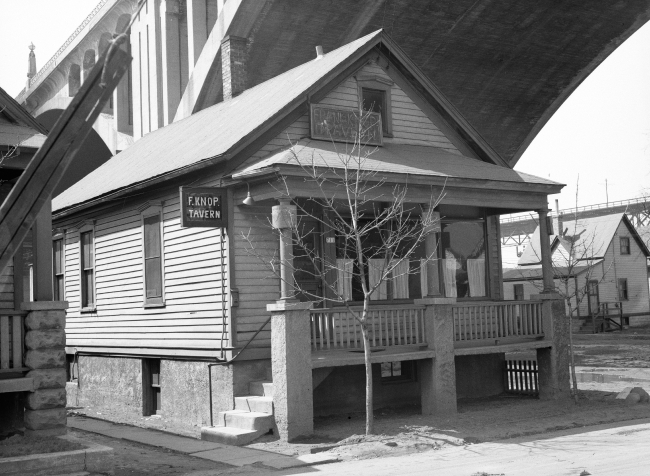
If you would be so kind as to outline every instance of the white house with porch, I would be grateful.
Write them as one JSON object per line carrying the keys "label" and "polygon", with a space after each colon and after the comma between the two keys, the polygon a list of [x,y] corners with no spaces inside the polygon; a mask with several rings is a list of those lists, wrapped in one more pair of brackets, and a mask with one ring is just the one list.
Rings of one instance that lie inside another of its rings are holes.
{"label": "white house with porch", "polygon": [[[538,354],[540,397],[553,398],[568,394],[566,330],[562,302],[554,292],[549,241],[540,239],[545,289],[525,302],[504,301],[499,240],[499,214],[536,210],[546,236],[547,195],[559,192],[563,185],[512,170],[384,32],[380,30],[324,55],[321,49],[313,60],[202,111],[146,135],[53,200],[55,249],[61,250],[61,277],[67,308],[67,352],[72,371],[68,397],[97,409],[110,404],[126,417],[160,414],[178,425],[202,425],[204,438],[243,444],[272,429],[288,440],[313,431],[313,416],[356,411],[363,407],[364,375],[359,331],[346,308],[359,304],[358,282],[333,275],[348,302],[321,304],[296,300],[247,250],[248,245],[283,253],[282,269],[300,269],[300,263],[269,228],[273,216],[296,212],[296,204],[314,203],[315,189],[305,184],[302,166],[317,159],[317,167],[332,168],[352,139],[345,127],[362,110],[374,113],[374,140],[366,166],[375,171],[378,203],[395,186],[406,186],[405,199],[416,215],[438,196],[439,227],[431,230],[409,264],[414,270],[376,293],[371,308],[376,407],[414,403],[423,413],[455,412],[457,398],[495,395],[503,392],[503,361],[506,352],[532,349]],[[331,260],[343,259],[340,236],[314,222],[312,245]],[[313,282],[296,273],[303,287],[325,294],[330,283]],[[238,74],[226,71],[220,81],[232,81]],[[424,256],[435,258],[423,268],[417,268]]]}

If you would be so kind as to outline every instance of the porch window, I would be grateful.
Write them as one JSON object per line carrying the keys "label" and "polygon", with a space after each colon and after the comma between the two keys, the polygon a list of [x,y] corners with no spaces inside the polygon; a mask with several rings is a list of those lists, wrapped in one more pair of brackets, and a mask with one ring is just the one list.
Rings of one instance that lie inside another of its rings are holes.
{"label": "porch window", "polygon": [[63,239],[57,239],[53,241],[53,297],[55,301],[64,301],[64,254]]}
{"label": "porch window", "polygon": [[93,231],[88,231],[80,234],[81,250],[81,302],[82,310],[89,310],[93,308],[95,303],[94,280],[94,256]]}
{"label": "porch window", "polygon": [[[371,295],[371,300],[398,300],[417,299],[422,297],[421,268],[421,262],[425,257],[424,243],[419,243],[409,259],[400,261],[410,247],[410,243],[403,243],[400,249],[396,251],[393,261],[387,265],[393,269],[388,279],[381,282],[382,273],[387,264],[380,250],[383,242],[378,230],[373,233],[367,234],[361,245],[366,251],[367,262],[365,271],[366,283],[370,287],[380,284]],[[336,240],[337,284],[337,293],[349,301],[363,301],[363,293],[357,259],[356,247],[351,243],[346,243],[343,237],[337,236]]]}
{"label": "porch window", "polygon": [[485,222],[481,220],[464,220],[462,221],[443,221],[441,237],[442,271],[445,292],[445,296],[462,298],[481,297],[486,296],[486,261],[485,238]]}

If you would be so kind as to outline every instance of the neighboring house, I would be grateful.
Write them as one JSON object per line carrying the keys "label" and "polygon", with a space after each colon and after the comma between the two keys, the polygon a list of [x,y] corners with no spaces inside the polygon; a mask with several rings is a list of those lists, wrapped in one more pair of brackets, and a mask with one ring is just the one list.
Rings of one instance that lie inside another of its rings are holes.
{"label": "neighboring house", "polygon": [[[624,321],[633,327],[650,323],[650,299],[648,283],[647,261],[650,251],[625,214],[619,214],[554,223],[554,230],[561,233],[550,237],[556,287],[563,296],[571,296],[571,307],[575,318],[587,318],[608,302],[610,309],[622,309]],[[539,293],[542,285],[538,226],[529,244],[519,259],[518,268],[504,271],[504,295],[506,299],[529,299],[530,295]]]}
{"label": "neighboring house", "polygon": [[[14,325],[21,327],[22,320],[21,303],[30,301],[33,293],[31,276],[35,272],[34,263],[34,249],[31,231],[20,248],[15,254],[11,264],[4,269],[0,269],[0,435],[25,426],[22,420],[24,393],[15,391],[23,388],[20,382],[28,370],[22,360],[22,350],[17,353],[12,352],[16,346],[22,346],[22,335],[14,333]],[[31,159],[46,139],[46,130],[21,106],[0,87],[0,204],[4,201]],[[50,274],[49,258],[50,254],[49,243],[45,240],[45,272]],[[48,240],[50,231],[48,226],[47,232]]]}
{"label": "neighboring house", "polygon": [[[226,428],[209,434],[238,444],[269,429],[268,414],[292,407],[317,415],[364,410],[364,365],[357,335],[342,302],[329,314],[317,309],[307,313],[313,329],[281,342],[279,352],[290,352],[289,345],[308,349],[291,374],[271,365],[272,338],[268,305],[280,300],[280,280],[270,277],[263,264],[247,253],[243,232],[260,248],[278,250],[281,243],[268,226],[274,207],[292,207],[277,186],[278,179],[286,180],[294,202],[311,198],[316,190],[304,184],[300,164],[308,165],[314,156],[324,167],[334,167],[350,136],[344,127],[361,108],[374,110],[381,121],[367,166],[389,190],[395,184],[408,184],[406,201],[424,206],[444,191],[438,210],[442,218],[439,228],[431,231],[414,265],[427,253],[438,253],[438,265],[425,280],[415,273],[389,294],[380,291],[373,303],[373,343],[385,351],[373,353],[376,406],[422,403],[423,412],[454,413],[457,398],[495,395],[504,391],[503,366],[506,351],[527,350],[538,351],[543,398],[568,390],[567,351],[554,315],[542,313],[542,303],[503,303],[498,215],[518,211],[535,211],[545,220],[548,195],[561,191],[562,184],[514,171],[489,147],[456,110],[381,30],[324,55],[215,105],[145,136],[54,199],[54,248],[61,251],[62,273],[56,277],[68,302],[66,348],[71,365],[78,370],[78,384],[70,385],[70,401],[135,419],[158,413],[177,425],[207,425],[211,414]],[[279,385],[271,399],[270,372],[291,384],[305,368],[309,376],[299,393],[288,395],[286,386]],[[317,228],[314,243],[322,253],[337,259],[337,237]],[[245,64],[234,62],[223,71],[224,90],[231,91]],[[209,227],[181,226],[222,214],[226,223]],[[311,415],[298,420],[279,419],[292,425],[311,424]],[[179,196],[180,186],[207,187],[193,192]],[[347,283],[352,306],[358,298],[354,283]]]}

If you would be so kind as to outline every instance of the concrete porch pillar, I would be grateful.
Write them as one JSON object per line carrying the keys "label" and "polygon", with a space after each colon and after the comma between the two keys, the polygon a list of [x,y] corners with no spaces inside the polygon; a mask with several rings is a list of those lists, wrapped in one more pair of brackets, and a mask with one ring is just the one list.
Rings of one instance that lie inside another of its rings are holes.
{"label": "concrete porch pillar", "polygon": [[34,391],[27,395],[24,421],[26,436],[54,436],[66,434],[66,401],[65,310],[68,306],[67,302],[37,301],[23,303],[21,308],[29,313],[25,320],[26,333],[25,338],[26,355],[25,364],[30,370],[25,376],[34,380]]}
{"label": "concrete porch pillar", "polygon": [[435,350],[435,358],[418,360],[418,375],[420,380],[421,394],[422,414],[453,414],[457,412],[456,389],[456,379],[452,309],[452,305],[456,302],[456,298],[427,298],[414,301],[418,305],[425,305],[425,334],[429,348]]}
{"label": "concrete porch pillar", "polygon": [[539,395],[541,399],[555,399],[570,397],[569,348],[568,344],[569,320],[565,314],[565,308],[563,298],[558,294],[550,293],[531,295],[531,300],[542,300],[542,312],[543,328],[545,339],[551,343],[550,347],[537,349]]}
{"label": "concrete porch pillar", "polygon": [[300,436],[307,436],[313,434],[313,397],[310,328],[310,310],[313,303],[293,301],[278,301],[266,307],[272,314],[272,332],[271,339],[273,384],[274,390],[273,402],[275,419],[279,435],[282,440],[290,441]]}

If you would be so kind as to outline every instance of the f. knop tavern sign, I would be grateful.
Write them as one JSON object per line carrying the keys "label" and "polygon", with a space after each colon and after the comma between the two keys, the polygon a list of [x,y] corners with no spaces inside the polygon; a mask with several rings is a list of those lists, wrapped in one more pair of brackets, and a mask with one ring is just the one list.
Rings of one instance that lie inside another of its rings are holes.
{"label": "f. knop tavern sign", "polygon": [[181,225],[184,227],[227,227],[227,206],[226,189],[210,187],[180,187],[181,205]]}

